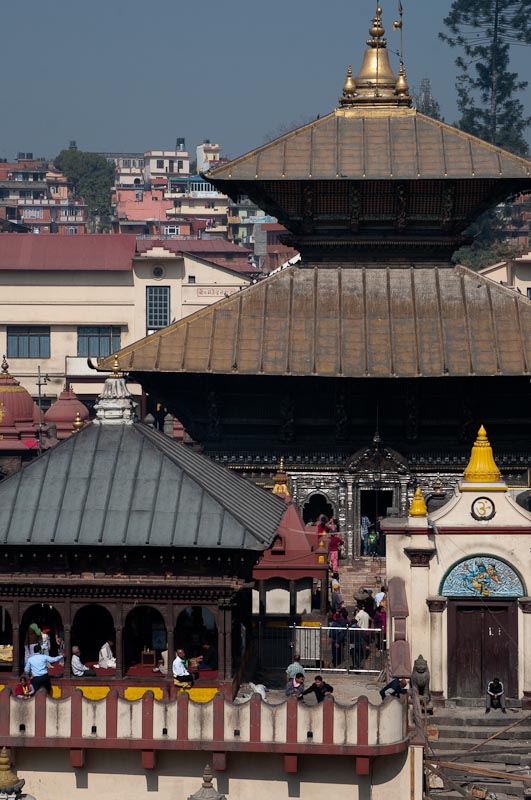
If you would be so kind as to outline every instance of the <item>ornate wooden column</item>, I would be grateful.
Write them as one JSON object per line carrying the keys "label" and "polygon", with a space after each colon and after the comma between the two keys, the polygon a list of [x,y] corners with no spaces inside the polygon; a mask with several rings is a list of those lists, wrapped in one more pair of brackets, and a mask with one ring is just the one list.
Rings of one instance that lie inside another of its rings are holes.
{"label": "ornate wooden column", "polygon": [[219,604],[218,647],[218,665],[219,671],[218,676],[219,680],[230,680],[232,677],[232,607],[229,602],[223,601]]}
{"label": "ornate wooden column", "polygon": [[116,677],[123,677],[124,659],[123,627],[123,607],[119,601],[117,604],[117,610],[115,624],[115,636],[116,640],[115,644],[116,662]]}
{"label": "ornate wooden column", "polygon": [[[20,674],[20,668],[21,656],[20,647],[21,649],[20,632],[19,605],[18,598],[14,598],[12,610],[10,611],[11,615],[13,644],[13,658],[12,675],[17,678]],[[21,668],[25,668],[23,664]]]}
{"label": "ornate wooden column", "polygon": [[522,613],[523,621],[522,630],[523,628],[523,657],[520,651],[519,665],[522,671],[521,679],[519,682],[522,687],[524,708],[531,708],[531,597],[521,597],[517,602]]}
{"label": "ornate wooden column", "polygon": [[346,533],[347,557],[351,562],[356,553],[356,546],[354,540],[355,521],[354,516],[353,487],[353,476],[346,476]]}
{"label": "ornate wooden column", "polygon": [[447,606],[447,597],[439,596],[428,597],[426,601],[430,615],[430,661],[429,665],[430,673],[430,690],[434,701],[444,698],[443,639],[443,614]]}

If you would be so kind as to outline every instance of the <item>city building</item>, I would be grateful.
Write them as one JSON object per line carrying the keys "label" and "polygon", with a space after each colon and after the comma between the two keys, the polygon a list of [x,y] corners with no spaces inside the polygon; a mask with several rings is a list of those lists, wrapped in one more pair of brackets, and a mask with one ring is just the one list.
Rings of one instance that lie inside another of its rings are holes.
{"label": "city building", "polygon": [[86,232],[86,207],[83,200],[72,198],[66,178],[54,168],[53,163],[43,159],[34,159],[31,153],[19,153],[16,163],[0,162],[0,219],[10,224],[10,229],[15,232],[18,228],[25,232],[40,234],[81,234]]}
{"label": "city building", "polygon": [[531,250],[511,258],[478,270],[478,274],[515,291],[531,299]]}
{"label": "city building", "polygon": [[[136,236],[92,235],[76,237],[3,234],[0,241],[0,354],[6,354],[11,373],[33,397],[37,396],[38,367],[47,381],[42,388],[44,410],[60,394],[66,382],[90,408],[101,387],[101,377],[87,367],[87,358],[96,359],[111,354],[124,346],[249,285],[256,271],[249,261],[250,251],[224,241],[137,241]],[[135,397],[139,398],[141,388],[133,386]]]}

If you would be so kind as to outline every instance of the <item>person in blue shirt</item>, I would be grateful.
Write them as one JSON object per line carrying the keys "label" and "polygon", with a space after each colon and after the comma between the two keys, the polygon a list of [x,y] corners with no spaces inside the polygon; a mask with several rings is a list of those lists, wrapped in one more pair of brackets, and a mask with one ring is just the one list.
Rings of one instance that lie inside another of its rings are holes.
{"label": "person in blue shirt", "polygon": [[62,660],[62,656],[53,657],[42,654],[40,645],[36,644],[34,649],[34,653],[27,660],[25,666],[25,673],[32,676],[31,682],[35,692],[43,686],[49,695],[53,692],[50,679],[48,672],[48,664],[58,662]]}

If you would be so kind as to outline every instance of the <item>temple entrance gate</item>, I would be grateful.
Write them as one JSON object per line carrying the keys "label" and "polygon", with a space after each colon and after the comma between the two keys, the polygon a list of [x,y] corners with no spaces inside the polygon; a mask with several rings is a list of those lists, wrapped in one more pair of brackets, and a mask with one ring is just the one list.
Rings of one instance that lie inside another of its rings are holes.
{"label": "temple entrance gate", "polygon": [[503,683],[507,697],[518,697],[518,646],[517,601],[485,603],[481,600],[472,601],[449,601],[448,606],[448,683],[449,697],[480,697],[485,695],[487,683],[497,676]]}

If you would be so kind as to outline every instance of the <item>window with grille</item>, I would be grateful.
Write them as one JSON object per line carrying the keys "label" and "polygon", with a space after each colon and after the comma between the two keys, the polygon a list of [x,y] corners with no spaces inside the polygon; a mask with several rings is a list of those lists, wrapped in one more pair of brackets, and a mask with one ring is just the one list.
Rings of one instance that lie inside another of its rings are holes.
{"label": "window with grille", "polygon": [[81,357],[106,357],[120,349],[121,343],[120,338],[121,330],[119,326],[80,326],[77,330],[77,355]]}
{"label": "window with grille", "polygon": [[50,358],[50,328],[47,326],[7,326],[7,358]]}
{"label": "window with grille", "polygon": [[148,286],[146,289],[146,327],[149,329],[159,329],[167,326],[170,322],[170,286]]}

